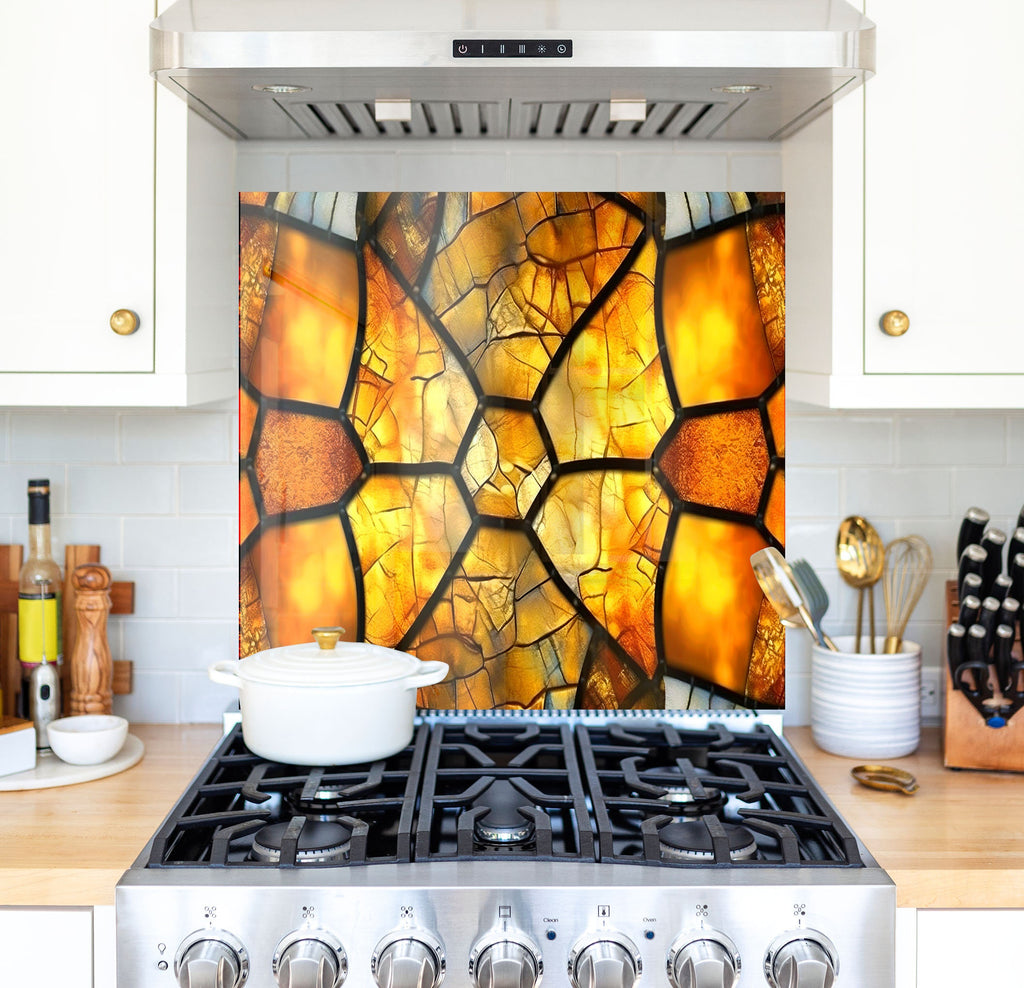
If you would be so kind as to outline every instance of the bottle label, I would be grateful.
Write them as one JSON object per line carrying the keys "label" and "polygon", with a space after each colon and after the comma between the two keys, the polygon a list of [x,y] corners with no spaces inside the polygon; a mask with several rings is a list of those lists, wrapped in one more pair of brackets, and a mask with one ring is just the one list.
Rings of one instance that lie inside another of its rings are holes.
{"label": "bottle label", "polygon": [[59,595],[53,594],[41,597],[18,595],[19,659],[23,665],[33,666],[42,662],[44,649],[47,662],[62,662],[61,622]]}

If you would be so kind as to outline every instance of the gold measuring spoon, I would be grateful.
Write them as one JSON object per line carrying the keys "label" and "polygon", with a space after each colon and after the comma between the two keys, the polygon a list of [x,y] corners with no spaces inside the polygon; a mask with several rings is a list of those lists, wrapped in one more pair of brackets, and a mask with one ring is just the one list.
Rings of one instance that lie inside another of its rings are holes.
{"label": "gold measuring spoon", "polygon": [[859,652],[863,623],[863,604],[866,591],[868,595],[870,636],[869,641],[869,652],[875,653],[875,625],[873,587],[883,575],[885,551],[883,542],[876,529],[862,516],[849,516],[842,521],[839,527],[836,545],[836,559],[838,571],[846,583],[859,591],[857,610],[856,635],[854,652]]}
{"label": "gold measuring spoon", "polygon": [[872,788],[889,791],[897,791],[907,795],[913,795],[920,787],[914,776],[910,773],[894,767],[881,765],[860,765],[851,769],[851,775],[863,785]]}

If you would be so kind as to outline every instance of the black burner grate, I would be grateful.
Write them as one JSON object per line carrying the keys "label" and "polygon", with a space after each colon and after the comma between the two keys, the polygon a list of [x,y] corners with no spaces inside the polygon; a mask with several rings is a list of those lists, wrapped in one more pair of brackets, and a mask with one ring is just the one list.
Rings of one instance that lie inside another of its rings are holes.
{"label": "black burner grate", "polygon": [[[313,769],[267,762],[246,749],[238,726],[228,733],[152,840],[147,867],[333,867],[397,862],[527,858],[635,864],[666,867],[863,866],[857,841],[809,775],[774,732],[761,723],[737,733],[713,723],[702,729],[681,729],[668,722],[622,718],[593,723],[497,716],[478,720],[443,720],[418,726],[412,743],[403,752],[371,764]],[[350,834],[345,844],[311,860],[312,830]],[[262,840],[252,849],[260,830],[275,837],[274,860],[266,860]]]}

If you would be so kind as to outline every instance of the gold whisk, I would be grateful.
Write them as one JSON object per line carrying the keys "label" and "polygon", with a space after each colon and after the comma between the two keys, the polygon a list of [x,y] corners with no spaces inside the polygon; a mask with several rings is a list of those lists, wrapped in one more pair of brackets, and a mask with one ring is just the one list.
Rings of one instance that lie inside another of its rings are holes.
{"label": "gold whisk", "polygon": [[885,549],[885,560],[882,581],[887,627],[883,650],[885,654],[894,654],[900,651],[904,634],[911,615],[922,595],[932,568],[932,553],[925,538],[915,535],[893,540]]}

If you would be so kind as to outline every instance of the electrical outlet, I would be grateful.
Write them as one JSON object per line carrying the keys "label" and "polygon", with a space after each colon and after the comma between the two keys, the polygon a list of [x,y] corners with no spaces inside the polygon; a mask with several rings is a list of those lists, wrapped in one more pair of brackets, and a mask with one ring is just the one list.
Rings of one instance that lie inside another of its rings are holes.
{"label": "electrical outlet", "polygon": [[941,697],[940,670],[935,668],[922,668],[921,673],[921,683],[920,702],[922,719],[935,721],[940,718],[941,710]]}

